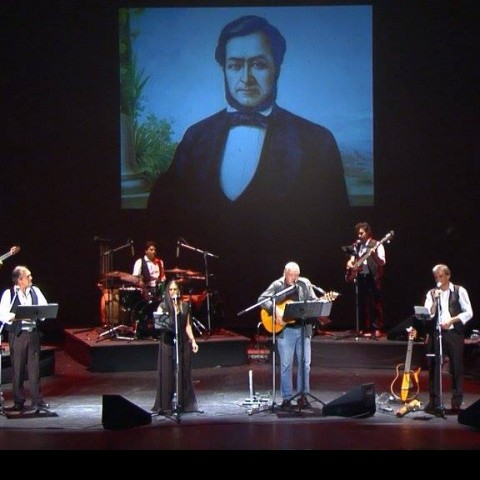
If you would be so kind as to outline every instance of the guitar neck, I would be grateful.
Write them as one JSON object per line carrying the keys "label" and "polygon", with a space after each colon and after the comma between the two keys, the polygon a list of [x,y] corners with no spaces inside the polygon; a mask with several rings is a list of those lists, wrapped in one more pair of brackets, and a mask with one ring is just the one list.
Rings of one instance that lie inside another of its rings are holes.
{"label": "guitar neck", "polygon": [[369,250],[360,257],[358,258],[354,264],[353,269],[355,269],[359,268],[366,259],[369,258],[369,257],[373,251],[373,248]]}
{"label": "guitar neck", "polygon": [[410,371],[411,367],[411,361],[413,349],[413,339],[409,337],[408,344],[406,357],[405,364],[405,371],[408,372]]}
{"label": "guitar neck", "polygon": [[0,256],[0,261],[2,261],[8,258],[13,255],[11,252],[8,252]]}
{"label": "guitar neck", "polygon": [[356,269],[360,267],[360,265],[376,251],[380,245],[389,240],[393,237],[394,233],[395,232],[391,231],[386,235],[372,247],[370,248],[358,259],[356,261],[353,268]]}

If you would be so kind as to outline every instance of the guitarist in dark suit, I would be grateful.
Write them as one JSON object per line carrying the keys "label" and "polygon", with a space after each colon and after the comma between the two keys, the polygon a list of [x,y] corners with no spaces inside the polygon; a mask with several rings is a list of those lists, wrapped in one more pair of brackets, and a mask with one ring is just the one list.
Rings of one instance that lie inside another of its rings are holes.
{"label": "guitarist in dark suit", "polygon": [[[359,319],[360,323],[363,327],[363,333],[367,335],[374,335],[378,337],[382,336],[382,331],[384,327],[383,305],[382,292],[382,282],[384,266],[386,263],[385,249],[383,245],[372,237],[372,233],[370,225],[366,222],[360,222],[355,225],[355,231],[357,239],[353,246],[355,254],[351,256],[347,264],[347,275],[351,280],[356,279],[358,287],[358,299]],[[359,259],[368,252],[372,252],[360,265],[356,265]]]}
{"label": "guitarist in dark suit", "polygon": [[[318,300],[310,281],[305,277],[300,277],[300,266],[294,262],[290,262],[285,265],[283,276],[271,283],[258,299],[259,302],[270,299],[261,305],[269,314],[273,314],[273,305],[272,296],[291,286],[297,286],[285,295],[276,299],[276,312],[275,319],[276,323],[283,327],[277,338],[277,345],[280,358],[281,372],[280,382],[282,401],[281,408],[290,408],[293,395],[293,370],[294,356],[297,356],[297,365],[301,365],[302,339],[302,329],[300,323],[285,323],[283,317],[285,302],[290,301]],[[309,379],[310,373],[312,325],[308,323],[305,327],[304,352],[304,367],[303,371],[305,384],[302,390],[302,369],[298,367],[297,376],[297,392],[309,393],[310,389]],[[301,401],[301,407],[306,409],[310,406],[307,398],[303,396],[298,399],[297,406]]]}

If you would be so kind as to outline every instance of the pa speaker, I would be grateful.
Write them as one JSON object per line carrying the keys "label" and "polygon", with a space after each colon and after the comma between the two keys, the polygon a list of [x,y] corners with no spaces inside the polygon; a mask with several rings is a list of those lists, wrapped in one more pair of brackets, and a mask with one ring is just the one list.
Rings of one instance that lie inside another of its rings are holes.
{"label": "pa speaker", "polygon": [[374,415],[376,408],[375,388],[373,383],[359,385],[358,386],[336,399],[325,405],[322,410],[323,416],[359,417],[366,417]]}
{"label": "pa speaker", "polygon": [[151,414],[142,409],[119,395],[103,395],[102,406],[102,423],[104,428],[108,430],[118,430],[131,428],[137,426],[150,424],[152,420]]}
{"label": "pa speaker", "polygon": [[480,430],[480,400],[477,400],[476,402],[465,409],[460,411],[458,415],[458,422],[465,425],[473,427]]}

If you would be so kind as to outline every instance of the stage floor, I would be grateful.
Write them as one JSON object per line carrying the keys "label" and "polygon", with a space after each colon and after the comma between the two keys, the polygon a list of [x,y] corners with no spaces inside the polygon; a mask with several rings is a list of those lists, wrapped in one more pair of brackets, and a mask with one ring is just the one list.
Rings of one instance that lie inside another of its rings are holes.
{"label": "stage floor", "polygon": [[[313,362],[311,375],[312,409],[284,411],[280,407],[278,368],[273,368],[271,363],[251,363],[235,366],[222,366],[194,369],[193,375],[198,404],[203,413],[185,413],[177,419],[163,416],[153,417],[147,425],[114,431],[104,426],[104,415],[111,414],[103,408],[104,396],[114,395],[131,405],[131,409],[119,422],[139,413],[148,417],[154,400],[155,371],[92,372],[69,356],[62,348],[56,351],[56,374],[42,379],[42,388],[45,398],[51,405],[50,414],[34,415],[28,412],[14,415],[7,411],[9,417],[0,417],[0,447],[4,449],[73,450],[162,449],[195,449],[206,450],[229,449],[263,450],[276,449],[344,449],[362,450],[405,449],[480,449],[480,433],[472,427],[460,424],[455,415],[440,419],[417,410],[399,418],[394,414],[401,405],[393,402],[381,404],[377,401],[375,413],[365,418],[322,416],[323,406],[347,396],[364,384],[373,384],[376,401],[387,397],[396,374],[395,368],[330,367]],[[464,409],[475,404],[480,396],[480,382],[478,377],[466,376]],[[422,370],[419,377],[420,387],[419,399],[424,404],[428,400],[426,372]],[[3,384],[6,407],[11,405],[11,384]],[[444,374],[445,404],[449,408],[449,377]],[[259,413],[252,413],[250,378],[252,382],[253,399],[258,401]],[[274,371],[276,392],[272,394]]]}

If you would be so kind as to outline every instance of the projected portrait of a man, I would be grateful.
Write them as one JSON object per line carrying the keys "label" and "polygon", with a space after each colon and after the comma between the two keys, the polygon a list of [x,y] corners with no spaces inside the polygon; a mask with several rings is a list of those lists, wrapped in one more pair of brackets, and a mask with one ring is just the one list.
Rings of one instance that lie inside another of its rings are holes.
{"label": "projected portrait of a man", "polygon": [[248,14],[227,23],[220,33],[214,57],[222,69],[225,88],[226,108],[190,126],[176,148],[170,169],[158,179],[150,194],[149,208],[157,209],[181,190],[180,201],[189,210],[204,215],[206,211],[214,212],[217,219],[219,212],[227,211],[234,205],[237,212],[250,213],[257,210],[257,205],[269,205],[275,208],[282,208],[293,201],[297,208],[313,210],[319,215],[323,210],[348,206],[348,200],[341,157],[335,138],[328,129],[288,111],[276,104],[277,86],[287,46],[284,36],[263,17]]}

